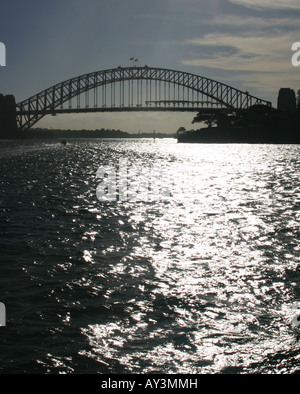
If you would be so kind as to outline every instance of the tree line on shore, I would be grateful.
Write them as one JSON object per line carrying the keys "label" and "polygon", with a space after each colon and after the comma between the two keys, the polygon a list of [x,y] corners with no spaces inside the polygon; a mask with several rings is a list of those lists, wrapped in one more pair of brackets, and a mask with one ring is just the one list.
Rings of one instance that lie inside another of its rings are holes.
{"label": "tree line on shore", "polygon": [[294,110],[290,111],[286,111],[269,107],[265,105],[254,105],[247,109],[229,113],[227,110],[211,111],[201,111],[193,119],[192,124],[197,124],[202,123],[201,129],[192,129],[188,130],[181,126],[177,131],[177,137],[182,139],[197,135],[203,135],[209,131],[211,132],[224,131],[233,133],[238,132],[246,134],[249,130],[266,135],[272,135],[278,137],[283,133],[287,133],[294,136],[298,134],[300,139],[300,90],[298,90],[297,97],[297,104]]}

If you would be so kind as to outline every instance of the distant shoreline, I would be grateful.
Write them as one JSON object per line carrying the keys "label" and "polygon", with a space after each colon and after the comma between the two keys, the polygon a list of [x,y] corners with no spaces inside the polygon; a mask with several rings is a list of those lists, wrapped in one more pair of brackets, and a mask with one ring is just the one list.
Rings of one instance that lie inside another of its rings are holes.
{"label": "distant shoreline", "polygon": [[117,138],[127,139],[148,138],[170,138],[175,139],[177,134],[159,133],[130,133],[119,130],[107,130],[103,129],[99,130],[65,130],[57,129],[53,130],[45,129],[37,129],[39,128],[26,131],[14,131],[5,135],[5,138],[1,138],[2,140],[9,139],[20,139],[24,140],[37,139],[49,139],[53,140],[68,139],[94,139]]}

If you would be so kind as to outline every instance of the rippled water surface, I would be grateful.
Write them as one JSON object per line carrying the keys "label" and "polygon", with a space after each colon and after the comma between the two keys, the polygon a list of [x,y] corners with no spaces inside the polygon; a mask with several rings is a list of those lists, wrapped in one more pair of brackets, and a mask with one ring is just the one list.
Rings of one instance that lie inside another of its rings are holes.
{"label": "rippled water surface", "polygon": [[[292,304],[300,301],[299,278],[300,146],[260,145],[201,145],[177,144],[175,140],[148,140],[71,141],[65,146],[58,143],[0,142],[1,199],[0,210],[0,301],[5,303],[7,311],[7,327],[0,328],[0,372],[59,373],[293,373],[300,371],[299,336],[290,322],[294,315]],[[126,171],[131,198],[106,201],[97,198],[96,190],[102,187],[96,172],[109,166],[121,172],[120,159],[127,161]],[[140,184],[144,186],[144,192],[139,191]]]}

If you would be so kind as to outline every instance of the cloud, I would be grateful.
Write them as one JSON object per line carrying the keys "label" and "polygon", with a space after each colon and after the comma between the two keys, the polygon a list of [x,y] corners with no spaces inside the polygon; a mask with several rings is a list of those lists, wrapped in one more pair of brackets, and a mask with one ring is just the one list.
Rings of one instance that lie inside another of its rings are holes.
{"label": "cloud", "polygon": [[228,0],[229,2],[249,8],[256,9],[264,9],[262,8],[271,9],[296,9],[300,10],[300,5],[299,0]]}
{"label": "cloud", "polygon": [[[278,36],[264,37],[254,36],[250,37],[234,35],[225,35],[219,33],[215,34],[206,34],[203,38],[187,40],[184,44],[196,46],[205,46],[218,49],[212,53],[211,58],[204,58],[200,55],[198,58],[186,59],[181,62],[185,65],[196,66],[201,66],[225,70],[259,72],[289,72],[291,68],[291,37],[287,34]],[[228,56],[224,56],[220,50],[223,46],[225,48],[232,47],[232,54]]]}
{"label": "cloud", "polygon": [[289,18],[285,17],[277,18],[248,17],[242,17],[238,15],[220,15],[212,18],[207,23],[216,27],[222,27],[220,26],[229,27],[232,29],[242,29],[249,28],[257,31],[257,29],[268,29],[269,32],[273,30],[283,29],[284,30],[290,30],[299,29],[299,18]]}

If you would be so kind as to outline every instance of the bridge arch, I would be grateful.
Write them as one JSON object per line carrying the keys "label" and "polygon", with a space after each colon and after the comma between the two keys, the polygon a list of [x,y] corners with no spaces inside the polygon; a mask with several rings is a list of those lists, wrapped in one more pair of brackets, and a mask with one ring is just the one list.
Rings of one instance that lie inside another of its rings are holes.
{"label": "bridge arch", "polygon": [[[193,74],[175,70],[143,66],[145,67],[121,67],[90,73],[75,77],[55,85],[17,104],[17,122],[20,129],[25,130],[29,129],[47,114],[79,112],[133,111],[197,111],[205,107],[210,109],[217,108],[236,110],[246,109],[256,104],[271,106],[269,102],[217,81]],[[86,98],[93,91],[94,101],[92,108],[87,103],[82,109],[79,100],[82,94],[86,94]],[[107,88],[110,84],[110,106],[106,103]],[[98,88],[102,88],[102,99],[100,105],[98,101]],[[77,108],[71,108],[71,102],[77,97]],[[70,102],[69,108],[63,110],[63,104]],[[115,102],[118,95],[118,103]]]}

